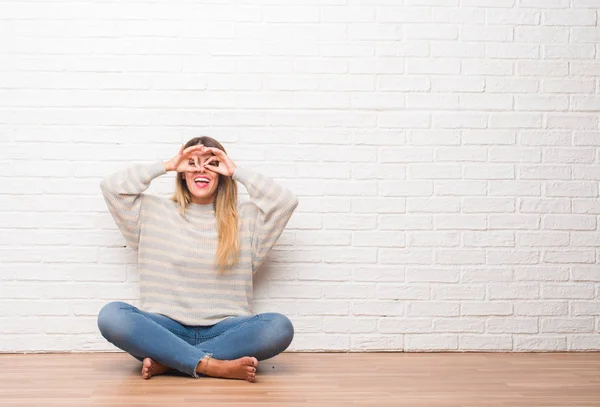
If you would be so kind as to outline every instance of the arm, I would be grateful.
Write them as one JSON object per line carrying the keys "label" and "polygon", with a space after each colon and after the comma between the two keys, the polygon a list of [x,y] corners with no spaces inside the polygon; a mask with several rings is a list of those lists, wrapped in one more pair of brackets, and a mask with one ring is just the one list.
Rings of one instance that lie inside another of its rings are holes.
{"label": "arm", "polygon": [[298,204],[298,199],[293,192],[266,176],[248,169],[237,167],[232,175],[233,179],[243,184],[248,191],[251,201],[257,208],[257,216],[253,223],[252,246],[252,264],[254,273],[262,264],[266,256],[280,236]]}
{"label": "arm", "polygon": [[151,180],[167,172],[166,164],[161,161],[157,161],[149,164],[133,164],[125,168],[107,176],[100,182],[100,187],[109,210],[119,229],[126,240],[128,246],[137,252],[140,232],[140,217],[143,198],[143,192],[150,186]]}

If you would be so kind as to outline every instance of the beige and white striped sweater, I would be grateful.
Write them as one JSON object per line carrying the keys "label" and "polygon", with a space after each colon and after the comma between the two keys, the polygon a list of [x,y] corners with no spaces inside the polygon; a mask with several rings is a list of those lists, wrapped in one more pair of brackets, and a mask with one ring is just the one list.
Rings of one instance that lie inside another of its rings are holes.
{"label": "beige and white striped sweater", "polygon": [[250,200],[238,201],[240,240],[240,253],[238,266],[219,274],[215,261],[218,232],[213,204],[190,204],[186,210],[187,221],[179,212],[178,204],[167,198],[141,193],[147,189],[153,179],[166,173],[162,161],[145,164],[133,164],[104,178],[101,183],[101,189],[110,212],[129,246],[137,253],[140,278],[140,309],[165,315],[185,325],[212,325],[231,316],[251,316],[252,278],[281,234],[298,204],[298,200],[294,193],[268,177],[243,167],[237,167],[232,178],[246,187]]}

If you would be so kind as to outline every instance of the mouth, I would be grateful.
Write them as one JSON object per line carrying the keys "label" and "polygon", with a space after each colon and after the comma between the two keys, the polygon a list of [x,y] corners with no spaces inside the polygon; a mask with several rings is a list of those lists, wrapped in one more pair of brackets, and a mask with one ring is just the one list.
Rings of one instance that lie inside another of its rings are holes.
{"label": "mouth", "polygon": [[211,181],[210,180],[208,177],[197,177],[193,180],[195,185],[195,186],[200,189],[204,189],[208,187],[209,186]]}

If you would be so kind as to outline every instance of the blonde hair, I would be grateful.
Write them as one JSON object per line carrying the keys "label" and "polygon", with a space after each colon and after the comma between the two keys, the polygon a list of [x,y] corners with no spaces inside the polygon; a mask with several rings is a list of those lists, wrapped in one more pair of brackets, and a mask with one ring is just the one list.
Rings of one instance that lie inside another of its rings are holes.
{"label": "blonde hair", "polygon": [[[239,241],[239,232],[238,225],[239,217],[237,209],[237,203],[238,191],[236,182],[230,177],[218,174],[218,186],[215,192],[215,198],[213,204],[215,211],[218,233],[218,243],[216,255],[216,264],[219,268],[219,272],[224,272],[226,268],[232,268],[238,263],[240,246]],[[181,214],[186,218],[186,208],[192,201],[192,196],[187,186],[186,179],[177,173],[175,193],[171,199],[179,204]],[[191,139],[185,144],[185,148],[199,144],[209,147],[214,147],[219,149],[226,153],[225,148],[217,141],[211,137],[203,136]]]}

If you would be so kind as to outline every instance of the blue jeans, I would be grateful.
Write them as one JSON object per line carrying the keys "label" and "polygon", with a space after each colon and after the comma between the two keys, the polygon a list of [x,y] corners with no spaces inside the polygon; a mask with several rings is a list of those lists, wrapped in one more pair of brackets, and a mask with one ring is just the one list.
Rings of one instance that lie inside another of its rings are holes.
{"label": "blue jeans", "polygon": [[254,357],[260,360],[269,359],[284,351],[292,342],[294,331],[291,321],[283,315],[276,313],[264,313],[251,316],[231,317],[211,326],[191,326],[183,325],[163,315],[143,311],[132,305],[119,301],[106,304],[101,310],[98,316],[98,327],[103,337],[116,346],[141,361],[147,357],[193,377],[204,376],[195,370],[200,360],[209,355],[221,360],[231,360],[246,356]]}

